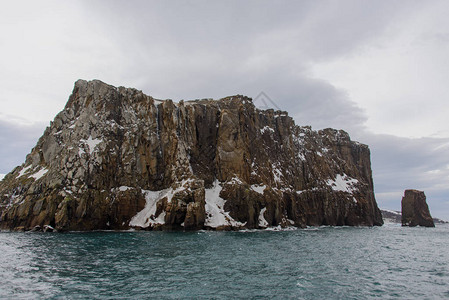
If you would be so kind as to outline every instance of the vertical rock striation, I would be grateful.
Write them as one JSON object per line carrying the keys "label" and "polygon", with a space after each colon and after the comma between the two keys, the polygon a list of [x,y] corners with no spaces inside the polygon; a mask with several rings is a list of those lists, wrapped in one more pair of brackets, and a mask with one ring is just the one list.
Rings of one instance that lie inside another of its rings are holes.
{"label": "vertical rock striation", "polygon": [[370,226],[384,224],[374,196],[369,147],[350,140],[347,133],[341,130],[328,129],[317,131],[295,125],[293,120],[286,112],[256,109],[250,98],[238,95],[217,100],[206,99],[176,103],[170,100],[157,100],[135,89],[111,86],[97,80],[90,81],[78,80],[63,111],[58,114],[22,164],[7,175],[0,184],[0,227],[4,229],[26,230],[47,225],[59,230],[123,229],[135,228],[173,230],[264,228],[271,226],[365,225]]}
{"label": "vertical rock striation", "polygon": [[423,191],[420,191],[411,189],[409,190],[405,190],[404,195],[401,202],[402,210],[402,226],[416,226],[435,227],[433,219],[430,214],[428,206],[426,202],[426,197]]}

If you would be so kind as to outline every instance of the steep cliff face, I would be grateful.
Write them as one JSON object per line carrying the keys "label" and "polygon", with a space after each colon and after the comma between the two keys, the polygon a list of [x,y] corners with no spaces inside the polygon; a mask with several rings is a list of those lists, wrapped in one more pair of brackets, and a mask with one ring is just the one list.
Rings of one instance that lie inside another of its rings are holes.
{"label": "steep cliff face", "polygon": [[430,212],[426,201],[426,197],[423,191],[420,191],[411,189],[409,190],[405,190],[404,195],[401,202],[402,212],[402,216],[401,220],[402,222],[402,226],[408,226],[415,227],[413,226],[435,227],[434,221],[430,214]]}
{"label": "steep cliff face", "polygon": [[90,82],[78,80],[64,110],[57,115],[26,159],[25,163],[6,175],[0,186],[0,227],[6,229],[26,229],[48,225],[60,230],[125,229],[134,228],[157,229],[222,229],[265,228],[269,226],[348,225],[382,225],[382,218],[374,197],[369,147],[350,140],[347,132],[330,129],[312,131],[310,127],[297,127],[286,112],[256,109],[250,98],[238,95],[214,101],[209,99],[178,102],[157,100],[134,89],[111,86],[96,80]]}

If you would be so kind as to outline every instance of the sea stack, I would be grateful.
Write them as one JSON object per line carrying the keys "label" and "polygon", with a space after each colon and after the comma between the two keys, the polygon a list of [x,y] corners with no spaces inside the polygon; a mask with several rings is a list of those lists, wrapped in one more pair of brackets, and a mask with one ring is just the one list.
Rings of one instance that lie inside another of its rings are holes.
{"label": "sea stack", "polygon": [[435,227],[433,219],[430,214],[429,208],[426,202],[426,197],[423,191],[411,189],[405,191],[404,196],[401,201],[402,209],[402,226],[414,226]]}
{"label": "sea stack", "polygon": [[316,131],[307,126],[297,126],[287,112],[257,109],[251,98],[237,95],[216,100],[208,99],[188,101],[157,100],[135,89],[108,85],[98,80],[89,81],[78,80],[63,111],[58,114],[22,164],[10,172],[0,183],[0,228],[14,230],[27,230],[51,227],[58,231],[75,230],[122,230],[133,229],[156,230],[195,230],[199,229],[232,230],[270,227],[336,225],[365,226],[382,225],[383,221],[374,196],[369,147],[353,141],[343,130],[327,129]]}

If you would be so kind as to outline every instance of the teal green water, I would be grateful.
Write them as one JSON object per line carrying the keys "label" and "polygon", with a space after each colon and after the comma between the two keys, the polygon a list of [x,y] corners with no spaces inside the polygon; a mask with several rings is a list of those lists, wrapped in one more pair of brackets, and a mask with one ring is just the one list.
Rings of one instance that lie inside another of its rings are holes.
{"label": "teal green water", "polygon": [[82,233],[0,233],[0,298],[15,299],[79,298],[88,299],[177,299],[181,298],[210,299],[248,298],[259,299],[355,299],[378,298],[434,299],[449,298],[449,226],[438,226],[434,228],[402,228],[396,225],[371,228],[327,227],[288,231],[216,232],[104,232]]}

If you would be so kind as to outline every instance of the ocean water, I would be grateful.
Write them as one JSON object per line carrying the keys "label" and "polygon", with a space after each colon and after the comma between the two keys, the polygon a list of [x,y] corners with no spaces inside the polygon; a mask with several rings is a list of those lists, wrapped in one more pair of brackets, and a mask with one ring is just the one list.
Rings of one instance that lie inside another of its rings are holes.
{"label": "ocean water", "polygon": [[395,224],[388,224],[382,227],[366,228],[326,227],[281,231],[215,232],[102,232],[80,233],[0,233],[0,299],[6,299],[188,299],[368,299],[372,298],[433,299],[449,298],[449,225],[440,225],[435,228],[403,228]]}

